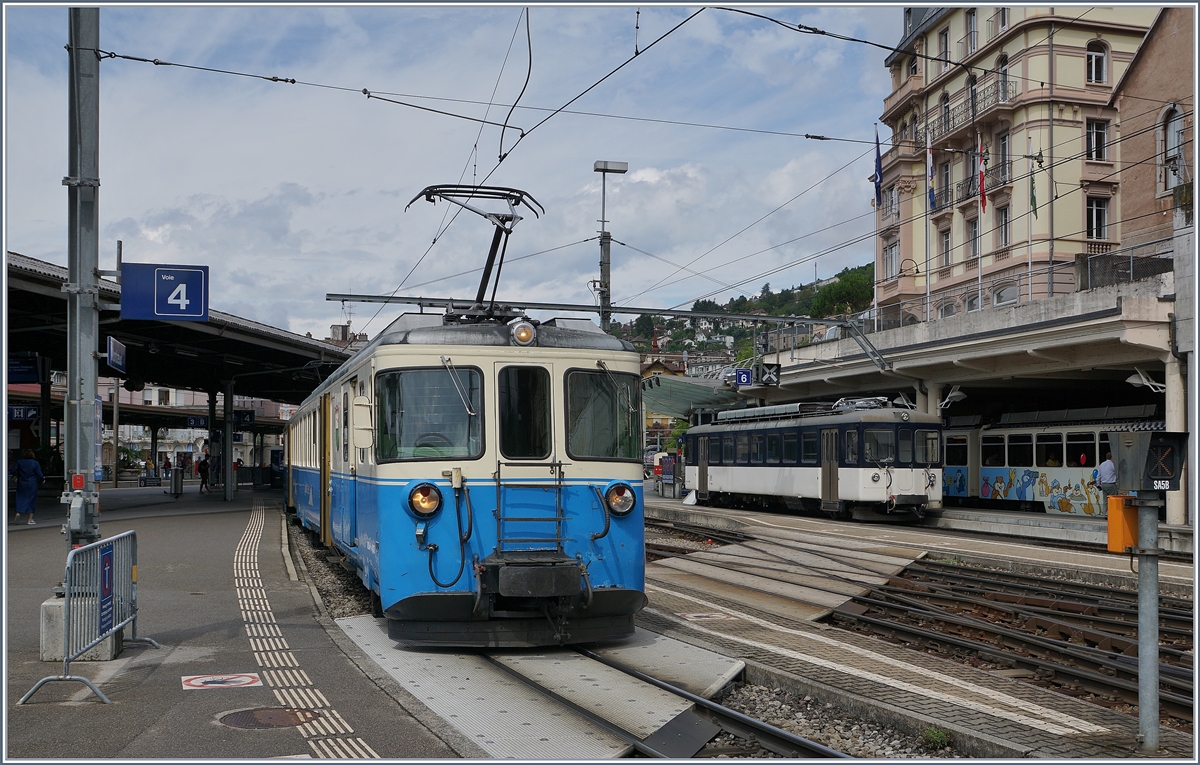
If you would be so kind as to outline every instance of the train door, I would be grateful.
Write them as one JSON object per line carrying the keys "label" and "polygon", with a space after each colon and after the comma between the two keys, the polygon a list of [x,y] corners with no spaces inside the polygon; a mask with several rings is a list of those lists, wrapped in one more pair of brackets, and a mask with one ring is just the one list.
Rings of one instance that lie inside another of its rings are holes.
{"label": "train door", "polygon": [[820,496],[823,510],[837,510],[839,501],[838,482],[838,431],[834,429],[822,429],[821,434],[821,465]]}
{"label": "train door", "polygon": [[[562,470],[557,461],[554,415],[554,368],[548,364],[518,364],[495,362],[496,386],[497,436],[499,455],[496,477],[498,486],[497,531],[497,551],[501,553],[540,550],[561,551],[563,536]],[[580,423],[577,427],[584,428],[603,425],[599,423]]]}
{"label": "train door", "polygon": [[915,494],[918,487],[913,462],[913,431],[909,428],[900,428],[897,437],[895,459],[894,463],[897,469],[893,471],[893,494]]}
{"label": "train door", "polygon": [[353,399],[357,393],[357,379],[353,378],[341,384],[339,396],[340,400],[335,409],[337,418],[334,443],[335,455],[334,464],[337,469],[337,484],[341,491],[334,492],[337,499],[335,509],[336,517],[333,524],[336,538],[346,545],[353,546],[356,506],[357,482],[356,455],[352,455],[350,418]]}
{"label": "train door", "polygon": [[332,451],[331,447],[332,433],[331,395],[327,393],[321,396],[320,405],[318,449],[320,464],[320,527],[319,536],[321,543],[327,546],[332,545],[333,539],[330,524],[330,504],[332,497],[331,463]]}
{"label": "train door", "polygon": [[706,436],[699,436],[697,442],[697,461],[698,473],[696,490],[699,496],[706,496],[708,493],[708,444],[709,438]]}

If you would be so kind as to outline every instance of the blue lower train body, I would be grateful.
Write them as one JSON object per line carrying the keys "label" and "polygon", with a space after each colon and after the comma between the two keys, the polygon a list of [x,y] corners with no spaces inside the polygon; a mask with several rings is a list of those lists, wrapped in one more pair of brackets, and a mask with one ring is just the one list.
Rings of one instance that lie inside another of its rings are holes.
{"label": "blue lower train body", "polygon": [[[603,496],[613,479],[522,480],[518,486],[505,485],[498,491],[495,479],[471,479],[455,490],[449,479],[387,479],[334,473],[330,478],[328,536],[367,588],[377,596],[378,611],[389,619],[389,634],[399,641],[414,645],[515,646],[589,642],[633,633],[633,614],[645,604],[644,505],[640,481],[628,482],[637,499],[631,512],[619,518],[607,513]],[[293,467],[291,496],[299,523],[318,534],[322,526],[319,471]],[[408,499],[414,487],[431,482],[441,491],[444,507],[433,517],[425,520],[408,510]]]}

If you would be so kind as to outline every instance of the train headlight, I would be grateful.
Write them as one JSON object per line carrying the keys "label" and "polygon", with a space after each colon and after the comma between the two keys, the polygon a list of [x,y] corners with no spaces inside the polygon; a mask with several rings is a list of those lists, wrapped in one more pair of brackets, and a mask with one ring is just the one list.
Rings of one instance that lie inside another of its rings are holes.
{"label": "train headlight", "polygon": [[871,476],[871,480],[874,482],[879,482],[881,478],[880,474],[878,472],[874,472]]}
{"label": "train headlight", "polygon": [[631,487],[625,484],[616,484],[608,489],[605,495],[605,500],[609,509],[614,515],[623,516],[627,514],[633,509],[636,499],[635,495]]}
{"label": "train headlight", "polygon": [[514,325],[511,330],[511,337],[516,344],[522,346],[529,346],[534,340],[536,336],[536,332],[534,326],[530,323],[526,321],[521,321]]}
{"label": "train headlight", "polygon": [[411,508],[418,516],[427,517],[433,515],[440,509],[442,502],[441,492],[432,484],[424,483],[415,487],[409,495],[409,503]]}

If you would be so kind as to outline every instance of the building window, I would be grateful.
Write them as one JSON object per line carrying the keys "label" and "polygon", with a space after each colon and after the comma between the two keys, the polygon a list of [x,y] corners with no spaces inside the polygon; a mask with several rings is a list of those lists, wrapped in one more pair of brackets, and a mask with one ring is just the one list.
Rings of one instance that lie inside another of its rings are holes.
{"label": "building window", "polygon": [[904,15],[904,35],[907,36],[911,32],[912,16],[912,9],[906,8],[903,13]]}
{"label": "building window", "polygon": [[950,125],[950,103],[948,94],[943,94],[941,98],[940,105],[941,121],[942,123],[941,132],[948,132]]}
{"label": "building window", "polygon": [[977,80],[976,76],[971,76],[968,81],[968,94],[970,113],[973,115],[977,114],[978,97]]}
{"label": "building window", "polygon": [[939,318],[945,318],[953,316],[957,313],[957,303],[953,301],[947,301],[942,303],[939,309]]}
{"label": "building window", "polygon": [[966,230],[968,250],[968,258],[979,258],[979,222],[978,218],[974,218],[966,220]]}
{"label": "building window", "polygon": [[997,67],[997,71],[999,87],[999,103],[1007,103],[1009,99],[1009,61],[1006,55],[1000,58]]}
{"label": "building window", "polygon": [[908,125],[906,121],[901,121],[899,128],[899,141],[901,144],[908,139]]}
{"label": "building window", "polygon": [[915,55],[909,59],[908,66],[908,74],[910,77],[918,75],[918,59]]}
{"label": "building window", "polygon": [[996,288],[993,293],[993,304],[996,306],[1002,306],[1016,303],[1019,298],[1019,289],[1017,283],[1007,283]]}
{"label": "building window", "polygon": [[1086,156],[1087,160],[1102,161],[1106,160],[1106,147],[1107,121],[1090,119],[1086,123]]}
{"label": "building window", "polygon": [[949,41],[950,37],[949,28],[941,30],[938,34],[938,57],[941,62],[941,67],[940,72],[944,73],[950,68],[949,49]]}
{"label": "building window", "polygon": [[949,191],[951,184],[951,163],[949,161],[942,163],[940,175],[942,193],[947,194],[946,199],[949,199]]}
{"label": "building window", "polygon": [[1010,208],[1007,206],[996,208],[996,229],[998,246],[1002,248],[1007,247],[1010,243]]}
{"label": "building window", "polygon": [[1182,147],[1184,143],[1184,127],[1182,113],[1175,109],[1170,109],[1163,120],[1163,139],[1164,190],[1170,190],[1183,183],[1186,171]]}
{"label": "building window", "polygon": [[939,232],[941,266],[946,267],[951,266],[952,262],[951,231],[947,228]]}
{"label": "building window", "polygon": [[977,311],[981,308],[980,307],[979,293],[977,289],[968,292],[965,297],[965,305],[967,313]]}
{"label": "building window", "polygon": [[989,173],[993,178],[993,184],[1005,184],[1011,181],[1010,135],[1007,131],[996,136],[996,156],[993,168]]}
{"label": "building window", "polygon": [[884,245],[883,250],[883,271],[885,280],[895,278],[898,274],[898,262],[899,245],[898,241],[893,241]]}
{"label": "building window", "polygon": [[170,389],[158,389],[158,394],[157,401],[158,405],[170,405]]}
{"label": "building window", "polygon": [[1099,197],[1088,197],[1086,201],[1086,213],[1087,239],[1103,240],[1107,239],[1108,198]]}
{"label": "building window", "polygon": [[1086,54],[1086,76],[1087,82],[1095,84],[1103,84],[1107,81],[1106,74],[1106,63],[1107,59],[1105,46],[1099,42],[1092,42],[1087,45]]}
{"label": "building window", "polygon": [[977,18],[975,9],[966,10],[965,19],[966,34],[964,38],[965,53],[969,54],[974,53],[977,48]]}

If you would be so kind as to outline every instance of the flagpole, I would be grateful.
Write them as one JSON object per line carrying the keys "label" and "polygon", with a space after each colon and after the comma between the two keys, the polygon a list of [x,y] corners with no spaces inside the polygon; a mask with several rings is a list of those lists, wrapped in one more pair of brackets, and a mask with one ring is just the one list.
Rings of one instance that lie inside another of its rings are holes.
{"label": "flagpole", "polygon": [[875,190],[875,227],[874,246],[876,250],[876,268],[873,277],[873,307],[874,331],[879,332],[878,295],[878,286],[880,277],[878,268],[879,260],[879,233],[882,201],[881,194],[882,174],[880,145],[878,131],[878,123],[875,123],[875,138],[876,142],[875,165],[873,177]]}
{"label": "flagpole", "polygon": [[927,324],[930,319],[930,246],[929,223],[934,201],[933,180],[933,168],[931,142],[931,138],[927,122],[925,128],[927,143],[927,187],[924,237],[925,241],[925,303],[924,319]]}
{"label": "flagpole", "polygon": [[1032,142],[1032,135],[1027,133],[1027,154],[1028,170],[1030,181],[1029,190],[1030,188],[1029,211],[1026,216],[1027,220],[1027,245],[1029,301],[1033,302],[1033,260],[1032,237],[1032,225],[1034,194]]}
{"label": "flagpole", "polygon": [[976,157],[977,161],[979,210],[976,223],[976,232],[974,246],[977,264],[977,310],[982,310],[982,249],[980,241],[983,224],[983,220],[985,184],[984,170],[982,154],[982,143],[981,134],[977,131],[977,152]]}

